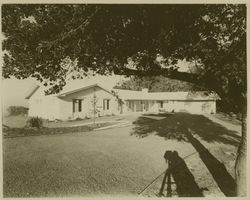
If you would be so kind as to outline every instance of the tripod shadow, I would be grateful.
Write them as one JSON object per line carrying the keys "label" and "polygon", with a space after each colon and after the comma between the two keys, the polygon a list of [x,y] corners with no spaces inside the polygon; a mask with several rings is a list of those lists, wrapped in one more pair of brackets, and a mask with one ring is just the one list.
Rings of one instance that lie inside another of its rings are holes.
{"label": "tripod shadow", "polygon": [[[173,188],[172,184],[175,183],[176,189],[176,191],[179,197],[202,197],[204,196],[201,189],[199,187],[195,181],[193,174],[190,171],[187,166],[185,162],[178,154],[178,152],[174,151],[166,151],[164,157],[168,165],[168,169],[167,169],[163,179],[159,194],[159,196],[166,196],[171,197],[173,193]],[[164,195],[164,189],[166,184],[167,184],[166,193],[166,195]],[[172,182],[172,176],[174,182]]]}

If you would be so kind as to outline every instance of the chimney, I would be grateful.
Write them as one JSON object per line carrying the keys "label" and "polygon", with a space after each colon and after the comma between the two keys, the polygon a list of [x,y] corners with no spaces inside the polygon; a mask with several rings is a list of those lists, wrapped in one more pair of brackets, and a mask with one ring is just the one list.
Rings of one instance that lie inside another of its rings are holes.
{"label": "chimney", "polygon": [[142,92],[144,93],[148,93],[148,88],[142,88]]}

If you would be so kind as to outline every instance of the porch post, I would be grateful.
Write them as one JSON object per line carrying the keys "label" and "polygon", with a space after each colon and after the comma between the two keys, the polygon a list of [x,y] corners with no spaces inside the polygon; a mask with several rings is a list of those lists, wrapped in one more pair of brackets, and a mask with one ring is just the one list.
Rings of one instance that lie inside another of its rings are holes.
{"label": "porch post", "polygon": [[75,107],[75,99],[72,100],[73,110],[72,109],[73,113],[72,111],[72,116],[74,119]]}

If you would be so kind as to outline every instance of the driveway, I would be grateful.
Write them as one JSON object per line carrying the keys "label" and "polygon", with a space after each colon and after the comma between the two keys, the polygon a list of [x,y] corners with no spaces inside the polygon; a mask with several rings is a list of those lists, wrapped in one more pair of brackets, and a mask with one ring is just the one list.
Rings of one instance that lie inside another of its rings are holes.
{"label": "driveway", "polygon": [[[232,131],[228,130],[201,116],[186,114],[175,114],[170,116],[132,116],[125,118],[134,122],[130,126],[80,133],[57,135],[49,135],[3,139],[4,197],[57,197],[64,196],[71,197],[105,195],[130,195],[157,196],[162,189],[162,195],[175,196],[231,196],[234,185],[232,165],[235,159],[236,146],[239,138]],[[177,163],[169,175],[164,173],[167,168],[166,160]],[[173,180],[170,182],[164,181],[164,176]],[[185,131],[190,127],[190,133]]]}

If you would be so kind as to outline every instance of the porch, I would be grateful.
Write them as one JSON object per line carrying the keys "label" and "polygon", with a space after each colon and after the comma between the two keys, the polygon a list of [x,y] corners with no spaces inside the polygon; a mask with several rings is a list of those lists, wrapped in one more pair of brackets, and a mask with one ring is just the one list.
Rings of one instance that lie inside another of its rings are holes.
{"label": "porch", "polygon": [[163,108],[163,101],[147,100],[128,100],[126,101],[127,111],[130,112],[159,112],[160,109]]}

